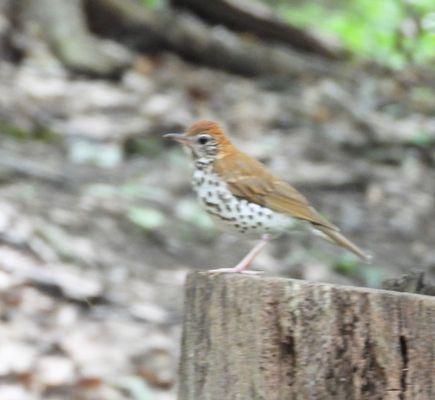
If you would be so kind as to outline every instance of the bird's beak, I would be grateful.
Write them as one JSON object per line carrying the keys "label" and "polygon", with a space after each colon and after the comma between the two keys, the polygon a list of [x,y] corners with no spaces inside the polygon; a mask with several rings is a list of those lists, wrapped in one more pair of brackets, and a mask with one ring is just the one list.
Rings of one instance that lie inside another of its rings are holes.
{"label": "bird's beak", "polygon": [[162,136],[165,137],[163,138],[174,140],[180,143],[185,144],[189,144],[191,140],[190,138],[186,136],[182,133],[169,133]]}

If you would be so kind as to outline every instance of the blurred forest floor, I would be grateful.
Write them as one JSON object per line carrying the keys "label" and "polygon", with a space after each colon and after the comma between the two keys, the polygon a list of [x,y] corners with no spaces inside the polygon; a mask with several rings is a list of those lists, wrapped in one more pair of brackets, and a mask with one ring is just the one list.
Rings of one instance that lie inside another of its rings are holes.
{"label": "blurred forest floor", "polygon": [[[293,184],[352,239],[374,255],[373,265],[365,265],[316,238],[294,236],[278,239],[260,255],[255,267],[276,275],[328,282],[380,287],[381,281],[414,270],[426,271],[428,280],[435,277],[435,79],[427,68],[411,66],[398,72],[374,65],[306,58],[305,62],[331,66],[323,73],[313,68],[286,74],[245,76],[205,65],[171,51],[146,53],[127,46],[125,42],[104,39],[104,45],[125,61],[116,78],[73,71],[38,33],[31,29],[19,30],[2,7],[0,39],[0,189],[0,399],[174,399],[182,307],[182,285],[187,271],[234,265],[251,245],[215,230],[207,216],[201,211],[191,190],[188,160],[179,148],[161,140],[162,133],[181,130],[197,118],[209,118],[224,124],[239,147],[266,163],[275,172]],[[218,35],[233,35],[227,28],[219,27]]]}

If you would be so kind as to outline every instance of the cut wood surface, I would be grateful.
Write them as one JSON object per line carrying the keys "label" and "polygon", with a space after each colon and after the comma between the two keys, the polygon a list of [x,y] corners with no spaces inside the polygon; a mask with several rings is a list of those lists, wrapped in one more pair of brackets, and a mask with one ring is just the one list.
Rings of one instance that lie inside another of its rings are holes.
{"label": "cut wood surface", "polygon": [[333,399],[337,400],[370,399],[427,400],[435,399],[435,298],[428,296],[276,278],[235,275],[210,276],[204,273],[191,273],[186,282],[185,312],[180,373],[179,400],[244,400]]}

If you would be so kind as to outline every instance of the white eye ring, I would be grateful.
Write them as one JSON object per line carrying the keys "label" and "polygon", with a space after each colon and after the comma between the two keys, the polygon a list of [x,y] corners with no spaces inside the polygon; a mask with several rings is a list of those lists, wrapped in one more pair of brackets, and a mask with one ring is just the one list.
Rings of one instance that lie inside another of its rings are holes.
{"label": "white eye ring", "polygon": [[197,142],[202,145],[205,145],[210,139],[211,138],[207,135],[202,135],[198,137]]}

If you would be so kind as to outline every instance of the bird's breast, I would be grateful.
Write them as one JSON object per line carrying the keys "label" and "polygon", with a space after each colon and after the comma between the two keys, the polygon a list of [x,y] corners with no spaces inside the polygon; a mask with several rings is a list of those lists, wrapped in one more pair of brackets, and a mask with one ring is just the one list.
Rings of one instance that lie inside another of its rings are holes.
{"label": "bird's breast", "polygon": [[221,226],[241,234],[252,236],[258,236],[266,233],[279,234],[294,228],[297,221],[290,216],[275,212],[268,208],[258,204],[250,202],[233,194],[224,180],[209,168],[195,169],[192,179],[192,184],[195,191],[201,204],[208,214]]}

